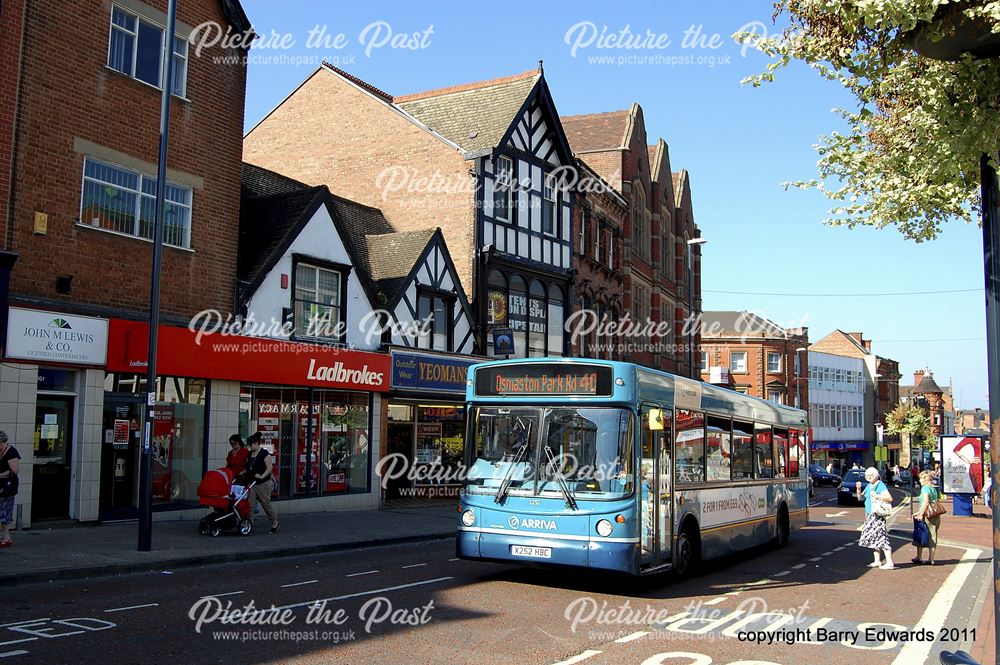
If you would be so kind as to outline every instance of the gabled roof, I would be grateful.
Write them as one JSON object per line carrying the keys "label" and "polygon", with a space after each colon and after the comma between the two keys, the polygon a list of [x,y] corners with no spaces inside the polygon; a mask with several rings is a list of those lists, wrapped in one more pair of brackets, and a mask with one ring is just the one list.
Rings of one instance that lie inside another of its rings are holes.
{"label": "gabled roof", "polygon": [[563,128],[572,150],[577,155],[593,152],[602,152],[627,149],[630,109],[609,112],[561,117]]}
{"label": "gabled roof", "polygon": [[493,148],[500,144],[508,129],[514,122],[518,113],[542,76],[537,69],[510,76],[392,98],[394,104],[428,127],[469,152],[475,152]]}
{"label": "gabled roof", "polygon": [[778,338],[783,339],[798,333],[798,329],[787,329],[767,319],[750,312],[742,311],[703,311],[702,316],[702,339],[707,340],[723,337],[740,337],[744,336],[748,339],[769,339]]}
{"label": "gabled roof", "polygon": [[671,174],[676,207],[680,208],[683,202],[684,190],[688,180],[688,173],[685,169],[678,172],[673,172]]}
{"label": "gabled roof", "polygon": [[418,264],[424,256],[432,239],[440,233],[439,228],[366,236],[367,250],[372,278],[379,290],[386,298],[386,304],[394,305],[411,280]]}
{"label": "gabled roof", "polygon": [[332,195],[326,185],[312,187],[263,168],[244,163],[241,175],[241,201],[239,238],[237,260],[237,277],[241,286],[238,299],[240,307],[247,302],[274,266],[283,256],[320,207],[325,206],[353,266],[358,269],[360,282],[374,307],[374,293],[367,265],[356,250],[358,246],[351,237],[350,229],[361,226],[363,219],[367,228],[392,228],[378,210]]}

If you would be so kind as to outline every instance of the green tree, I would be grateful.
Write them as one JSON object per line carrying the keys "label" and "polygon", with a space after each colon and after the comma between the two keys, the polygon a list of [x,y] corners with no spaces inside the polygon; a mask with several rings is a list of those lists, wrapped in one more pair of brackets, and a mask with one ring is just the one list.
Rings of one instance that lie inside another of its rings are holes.
{"label": "green tree", "polygon": [[[970,22],[1000,34],[1000,0],[778,0],[774,18],[788,24],[780,34],[762,37],[758,34],[739,33],[733,37],[772,58],[765,71],[743,80],[755,87],[774,80],[776,72],[794,61],[805,62],[822,76],[845,87],[858,101],[856,110],[835,109],[848,125],[847,133],[833,131],[817,144],[819,177],[784,185],[821,190],[834,204],[825,223],[835,225],[895,226],[907,237],[918,242],[935,238],[944,222],[955,218],[969,223],[980,218],[979,159],[984,152],[994,159],[1000,147],[1000,59],[974,59],[969,55],[954,63],[926,59],[909,48],[906,35],[914,28],[950,12],[962,12]],[[934,21],[937,37],[948,32],[947,21]]]}
{"label": "green tree", "polygon": [[910,435],[911,444],[926,449],[935,449],[936,441],[931,432],[931,426],[928,413],[921,408],[911,404],[900,404],[886,416],[886,432],[890,434],[901,434],[905,433]]}

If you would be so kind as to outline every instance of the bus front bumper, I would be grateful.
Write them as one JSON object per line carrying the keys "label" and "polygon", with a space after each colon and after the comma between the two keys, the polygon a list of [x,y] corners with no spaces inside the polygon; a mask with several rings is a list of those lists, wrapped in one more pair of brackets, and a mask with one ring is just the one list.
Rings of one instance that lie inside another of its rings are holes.
{"label": "bus front bumper", "polygon": [[458,556],[465,559],[484,560],[501,562],[580,567],[638,574],[638,539],[614,539],[560,536],[538,533],[518,533],[499,530],[461,527],[458,532],[456,549]]}

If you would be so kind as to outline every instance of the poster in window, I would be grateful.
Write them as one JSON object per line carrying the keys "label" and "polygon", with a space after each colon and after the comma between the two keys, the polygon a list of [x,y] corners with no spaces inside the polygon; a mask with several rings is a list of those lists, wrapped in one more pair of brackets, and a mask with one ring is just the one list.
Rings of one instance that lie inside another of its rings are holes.
{"label": "poster in window", "polygon": [[[314,402],[311,416],[309,412],[308,402],[302,401],[295,404],[298,435],[298,439],[296,466],[296,487],[298,493],[307,493],[315,491],[317,484],[318,468],[319,462],[320,404]],[[312,430],[312,437],[311,446],[309,446],[309,428],[311,424]],[[306,476],[307,468],[309,472],[308,488]]]}
{"label": "poster in window", "polygon": [[494,355],[513,355],[515,352],[513,334],[512,328],[497,328],[493,330],[494,346]]}
{"label": "poster in window", "polygon": [[279,468],[280,434],[280,425],[282,409],[282,402],[278,400],[257,400],[257,431],[262,435],[261,447],[273,455],[272,465],[272,479],[274,483],[272,496],[277,496],[280,492],[280,474],[276,472]]}
{"label": "poster in window", "polygon": [[152,446],[153,468],[152,491],[154,501],[169,501],[175,492],[181,489],[178,485],[183,479],[179,477],[175,478],[172,470],[175,429],[174,407],[168,405],[154,407],[154,417],[152,435],[153,439]]}

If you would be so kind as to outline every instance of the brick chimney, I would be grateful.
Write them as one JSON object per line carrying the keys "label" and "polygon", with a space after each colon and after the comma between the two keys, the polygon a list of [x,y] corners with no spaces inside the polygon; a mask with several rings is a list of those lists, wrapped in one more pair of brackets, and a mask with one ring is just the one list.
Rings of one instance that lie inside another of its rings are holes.
{"label": "brick chimney", "polygon": [[919,370],[914,372],[914,384],[913,382],[914,387],[919,386],[920,382],[925,374],[925,370]]}
{"label": "brick chimney", "polygon": [[859,332],[852,332],[848,333],[849,338],[850,337],[865,349],[866,352],[871,352],[871,340],[865,340],[863,337],[863,333]]}

